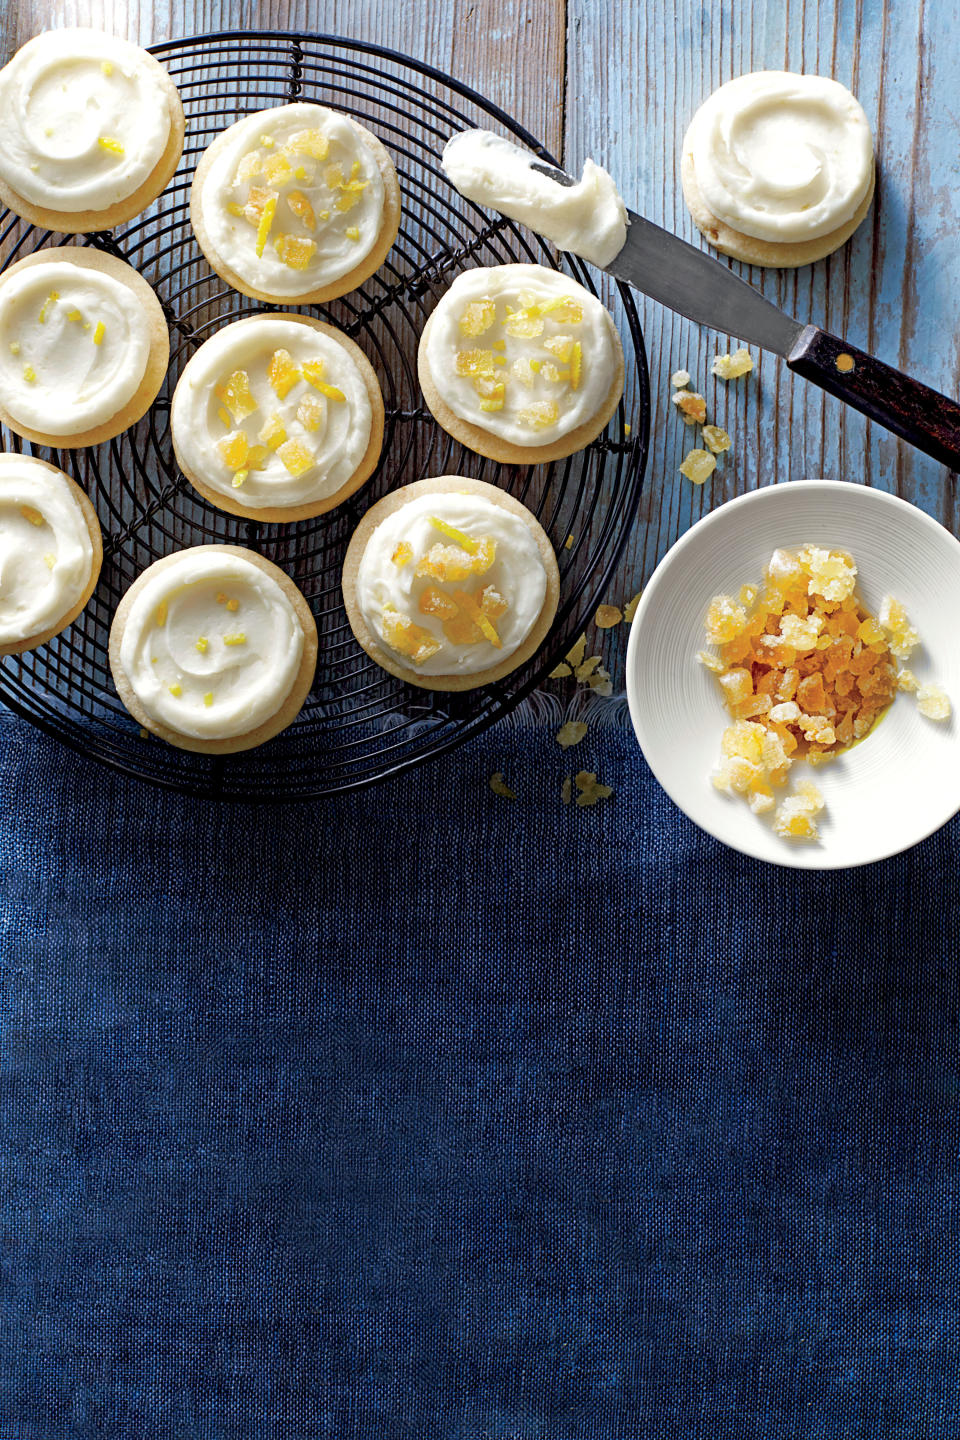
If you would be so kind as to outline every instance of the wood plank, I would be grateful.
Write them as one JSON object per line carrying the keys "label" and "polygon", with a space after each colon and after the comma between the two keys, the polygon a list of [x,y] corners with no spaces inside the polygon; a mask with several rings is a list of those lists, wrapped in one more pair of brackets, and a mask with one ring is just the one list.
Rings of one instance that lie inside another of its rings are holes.
{"label": "wood plank", "polygon": [[[847,247],[817,265],[780,273],[731,264],[776,303],[801,318],[821,324],[951,394],[960,386],[960,291],[956,285],[955,163],[959,61],[951,47],[932,43],[952,29],[946,0],[925,0],[917,7],[851,0],[755,0],[751,6],[728,0],[709,6],[686,0],[669,7],[638,0],[626,16],[620,0],[570,0],[566,145],[572,163],[589,154],[612,170],[631,206],[697,245],[703,245],[681,198],[679,167],[681,140],[693,111],[719,83],[751,70],[784,68],[833,75],[857,93],[874,128],[879,163],[876,199],[870,214]],[[727,498],[762,484],[816,475],[864,481],[911,499],[956,531],[959,521],[955,483],[942,467],[791,374],[772,356],[758,354],[754,376],[727,386],[709,377],[711,357],[738,339],[704,331],[646,301],[642,307],[651,371],[654,423],[646,490],[613,599],[637,587],[676,538],[694,521]],[[677,473],[683,454],[696,443],[669,406],[669,374],[685,367],[708,400],[709,417],[730,431],[734,445],[709,484],[698,490]],[[615,637],[622,652],[626,632]]]}

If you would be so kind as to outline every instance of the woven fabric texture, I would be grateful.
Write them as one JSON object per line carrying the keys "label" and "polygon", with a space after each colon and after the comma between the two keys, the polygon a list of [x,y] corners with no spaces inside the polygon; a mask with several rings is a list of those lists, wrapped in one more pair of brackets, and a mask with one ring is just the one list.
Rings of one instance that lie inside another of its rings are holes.
{"label": "woven fabric texture", "polygon": [[[0,711],[0,1438],[12,1440],[669,1440],[954,1439],[960,1432],[960,1104],[955,823],[904,857],[852,873],[796,874],[742,859],[696,831],[658,790],[626,732],[599,728],[565,757],[543,727],[503,726],[446,759],[358,796],[310,807],[223,809],[120,781]],[[560,804],[561,777],[585,766],[617,791],[591,811]],[[498,799],[486,782],[502,770],[519,798]]]}

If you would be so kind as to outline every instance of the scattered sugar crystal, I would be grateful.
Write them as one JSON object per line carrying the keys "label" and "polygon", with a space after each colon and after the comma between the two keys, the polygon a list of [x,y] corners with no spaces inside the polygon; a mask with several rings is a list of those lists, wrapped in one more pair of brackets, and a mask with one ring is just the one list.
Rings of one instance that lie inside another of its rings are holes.
{"label": "scattered sugar crystal", "polygon": [[682,368],[672,373],[670,380],[671,386],[680,389],[686,388],[690,382],[690,373]]}

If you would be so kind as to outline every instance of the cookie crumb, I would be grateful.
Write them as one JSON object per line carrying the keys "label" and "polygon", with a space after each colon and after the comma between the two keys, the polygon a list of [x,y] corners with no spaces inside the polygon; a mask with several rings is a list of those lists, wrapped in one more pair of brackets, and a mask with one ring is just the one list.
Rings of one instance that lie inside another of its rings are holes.
{"label": "cookie crumb", "polygon": [[642,590],[636,593],[623,607],[623,619],[624,623],[632,623],[642,594]]}
{"label": "cookie crumb", "polygon": [[601,799],[610,797],[613,793],[613,788],[597,781],[597,773],[582,771],[577,773],[574,779],[578,792],[575,802],[578,807],[592,807]]}
{"label": "cookie crumb", "polygon": [[580,665],[583,659],[586,648],[586,636],[584,632],[576,641],[564,658],[574,669]]}
{"label": "cookie crumb", "polygon": [[569,805],[572,791],[572,779],[568,776],[564,778],[561,789],[561,800],[564,805]]}
{"label": "cookie crumb", "polygon": [[502,772],[495,772],[490,776],[489,785],[494,794],[506,798],[514,800],[517,798],[515,793],[505,782]]}
{"label": "cookie crumb", "polygon": [[549,672],[548,678],[553,679],[559,679],[568,677],[572,674],[572,670],[570,666],[564,662],[562,662]]}

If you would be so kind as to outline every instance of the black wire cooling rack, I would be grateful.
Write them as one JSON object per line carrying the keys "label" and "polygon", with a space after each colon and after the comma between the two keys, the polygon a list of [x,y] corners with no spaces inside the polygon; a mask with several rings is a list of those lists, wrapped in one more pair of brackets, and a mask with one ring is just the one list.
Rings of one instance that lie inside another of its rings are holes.
{"label": "black wire cooling rack", "polygon": [[[171,333],[171,365],[164,388],[147,418],[118,438],[96,448],[63,452],[32,446],[3,430],[3,447],[38,454],[72,473],[95,503],[104,532],[104,566],[94,597],[77,622],[41,648],[0,662],[0,700],[62,742],[127,774],[187,794],[238,800],[301,800],[358,788],[445,751],[503,716],[540,681],[585,625],[624,547],[640,496],[649,435],[649,384],[638,314],[628,289],[610,284],[603,296],[629,341],[626,394],[606,434],[580,455],[548,466],[501,466],[465,451],[437,426],[422,400],[416,377],[416,346],[427,316],[456,274],[465,267],[523,261],[559,266],[552,252],[507,219],[493,219],[453,191],[438,165],[443,143],[457,129],[494,123],[553,164],[553,157],[505,112],[442,72],[396,52],[342,37],[227,31],[158,45],[153,50],[179,86],[187,117],[187,143],[179,170],[163,195],[125,228],[77,238],[127,260],[153,285],[164,307]],[[227,288],[202,258],[188,222],[191,173],[203,151],[219,132],[247,113],[300,98],[348,111],[382,138],[398,170],[404,210],[399,235],[383,267],[357,291],[323,307],[306,307],[356,338],[375,367],[385,396],[386,422],[382,463],[363,489],[333,513],[292,525],[263,524],[231,517],[203,503],[176,468],[169,432],[169,401],[182,367],[199,344],[221,325],[265,308]],[[505,487],[537,515],[558,552],[562,601],[548,641],[535,658],[499,683],[464,694],[435,694],[406,686],[376,666],[355,643],[342,604],[339,579],[345,547],[361,515],[385,492],[416,479],[450,473],[474,476]],[[119,599],[143,568],[174,549],[209,542],[242,543],[272,559],[296,581],[314,610],[321,640],[315,688],[294,725],[264,747],[235,756],[212,757],[181,751],[142,733],[117,698],[106,656],[110,623]],[[38,248],[65,241],[4,212],[0,221],[0,269]],[[559,265],[596,294],[591,274],[577,261],[564,257]]]}

